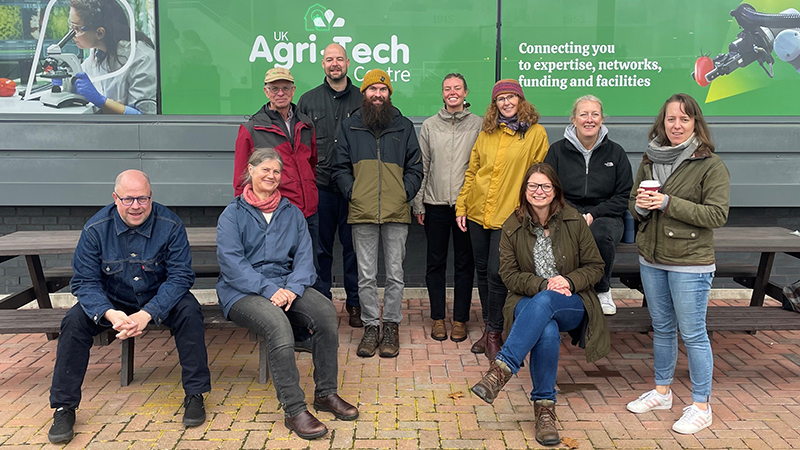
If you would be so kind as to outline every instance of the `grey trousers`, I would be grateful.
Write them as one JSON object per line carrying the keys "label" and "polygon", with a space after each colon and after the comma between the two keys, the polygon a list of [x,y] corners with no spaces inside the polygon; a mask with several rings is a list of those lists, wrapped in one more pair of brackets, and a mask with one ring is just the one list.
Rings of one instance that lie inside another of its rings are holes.
{"label": "grey trousers", "polygon": [[400,223],[386,223],[382,224],[352,224],[353,245],[355,250],[358,267],[358,284],[359,298],[361,305],[361,318],[365,325],[380,325],[380,304],[378,294],[377,274],[378,270],[378,249],[381,241],[383,246],[386,281],[384,295],[383,322],[401,323],[402,317],[402,303],[404,287],[404,273],[403,264],[406,252],[406,242],[408,234],[409,225]]}

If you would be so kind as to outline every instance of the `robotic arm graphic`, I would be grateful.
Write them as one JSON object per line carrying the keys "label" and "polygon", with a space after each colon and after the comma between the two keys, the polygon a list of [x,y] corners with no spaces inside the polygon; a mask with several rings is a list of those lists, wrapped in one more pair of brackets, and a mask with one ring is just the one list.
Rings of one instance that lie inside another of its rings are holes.
{"label": "robotic arm graphic", "polygon": [[800,74],[800,12],[791,8],[776,14],[757,12],[753,6],[743,3],[730,13],[736,20],[742,29],[735,40],[731,43],[727,54],[720,54],[713,58],[703,56],[697,59],[692,76],[701,87],[708,86],[714,79],[757,61],[765,71],[769,77],[773,78],[773,69],[774,59],[772,55],[773,49],[780,60],[790,63]]}

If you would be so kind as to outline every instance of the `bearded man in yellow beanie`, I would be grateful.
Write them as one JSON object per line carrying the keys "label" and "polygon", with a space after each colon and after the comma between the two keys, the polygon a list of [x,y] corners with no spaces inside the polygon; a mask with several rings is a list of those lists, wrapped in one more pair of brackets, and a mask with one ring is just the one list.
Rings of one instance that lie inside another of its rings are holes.
{"label": "bearded man in yellow beanie", "polygon": [[[420,149],[412,122],[401,114],[391,103],[392,87],[388,73],[379,69],[373,69],[366,74],[360,89],[364,96],[361,108],[344,121],[337,138],[336,154],[331,176],[349,202],[349,218],[358,267],[361,316],[365,331],[357,351],[359,357],[372,357],[380,346],[380,357],[396,357],[399,352],[399,324],[402,319],[401,311],[404,285],[403,265],[408,229],[411,219],[410,202],[420,188],[423,175]],[[383,245],[386,273],[383,312],[381,317],[377,281],[377,260],[379,241]]]}

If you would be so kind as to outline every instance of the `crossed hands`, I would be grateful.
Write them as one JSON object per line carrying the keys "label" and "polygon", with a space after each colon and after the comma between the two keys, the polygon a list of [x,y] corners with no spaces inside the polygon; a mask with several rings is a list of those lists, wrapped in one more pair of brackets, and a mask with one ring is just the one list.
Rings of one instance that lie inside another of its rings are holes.
{"label": "crossed hands", "polygon": [[122,340],[141,335],[147,325],[152,318],[148,312],[141,310],[133,314],[128,315],[121,311],[110,309],[103,316],[112,324],[112,328],[117,331],[116,338]]}
{"label": "crossed hands", "polygon": [[296,299],[297,295],[291,291],[283,288],[281,288],[269,299],[274,305],[284,309],[285,311],[289,310],[294,300]]}
{"label": "crossed hands", "polygon": [[569,297],[572,293],[569,288],[569,283],[564,277],[559,275],[548,279],[547,290],[551,290],[559,293]]}

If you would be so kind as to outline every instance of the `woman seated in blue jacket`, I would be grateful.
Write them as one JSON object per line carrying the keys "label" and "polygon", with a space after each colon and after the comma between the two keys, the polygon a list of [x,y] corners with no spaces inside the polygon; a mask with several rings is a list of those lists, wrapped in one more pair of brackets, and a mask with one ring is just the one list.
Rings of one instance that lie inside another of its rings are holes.
{"label": "woman seated in blue jacket", "polygon": [[357,408],[337,396],[338,360],[338,333],[336,312],[332,302],[310,287],[316,280],[311,240],[303,213],[282,196],[278,188],[281,180],[282,161],[275,149],[263,148],[255,151],[249,158],[244,191],[220,215],[217,228],[217,256],[220,268],[220,276],[217,288],[220,306],[228,319],[264,337],[268,347],[268,362],[279,402],[283,405],[286,427],[304,439],[314,439],[327,434],[327,427],[308,412],[295,359],[292,323],[311,330],[315,389],[314,407],[318,411],[328,411],[341,420],[355,420],[359,414]]}

